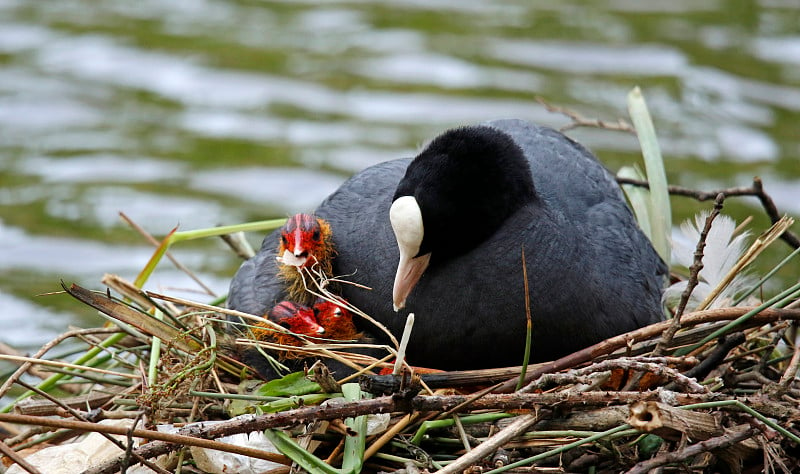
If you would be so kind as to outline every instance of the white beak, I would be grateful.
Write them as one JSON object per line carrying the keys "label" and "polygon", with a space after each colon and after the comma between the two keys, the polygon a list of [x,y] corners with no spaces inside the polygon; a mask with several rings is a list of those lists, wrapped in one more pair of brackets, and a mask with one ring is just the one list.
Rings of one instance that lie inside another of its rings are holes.
{"label": "white beak", "polygon": [[294,254],[287,249],[284,252],[282,256],[275,257],[280,264],[298,267],[302,267],[306,262],[308,257],[299,257]]}
{"label": "white beak", "polygon": [[429,263],[431,254],[418,256],[424,233],[422,214],[416,199],[412,196],[403,196],[394,201],[390,209],[390,220],[398,245],[400,256],[393,289],[393,306],[396,311],[404,307],[408,296],[423,274]]}

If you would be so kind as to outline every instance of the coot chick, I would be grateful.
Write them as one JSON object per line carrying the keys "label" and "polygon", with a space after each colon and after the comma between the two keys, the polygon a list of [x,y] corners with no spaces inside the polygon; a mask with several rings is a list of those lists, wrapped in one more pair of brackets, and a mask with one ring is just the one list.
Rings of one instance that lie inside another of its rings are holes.
{"label": "coot chick", "polygon": [[[250,336],[257,341],[270,342],[286,346],[302,346],[302,341],[297,335],[316,337],[322,337],[326,330],[318,323],[315,313],[312,308],[287,301],[283,301],[274,306],[265,317],[271,321],[285,328],[293,334],[283,332],[266,323],[256,323],[250,329],[250,333],[246,334],[242,331],[235,331]],[[265,378],[270,379],[280,375],[276,364],[263,356],[262,350],[269,353],[282,364],[290,364],[290,371],[303,368],[296,360],[302,358],[296,352],[290,351],[262,349],[254,346],[237,346],[237,352],[244,363],[253,368]]]}
{"label": "coot chick", "polygon": [[[312,308],[290,302],[284,301],[275,306],[266,316],[269,320],[287,329],[292,333],[307,336],[316,336],[320,337],[325,334],[325,329],[317,320],[315,312]],[[281,344],[297,346],[301,344],[300,339],[291,334],[279,331],[265,323],[256,323],[251,329],[255,339],[263,341],[273,341]]]}
{"label": "coot chick", "polygon": [[[341,296],[382,323],[395,335],[401,334],[407,310],[418,315],[407,353],[412,364],[441,369],[469,369],[517,365],[522,361],[526,327],[525,300],[521,254],[525,251],[533,327],[532,361],[551,360],[618,334],[662,320],[660,298],[667,268],[637,225],[613,176],[582,146],[558,132],[519,120],[502,120],[450,130],[435,138],[416,158],[395,160],[374,165],[353,176],[319,206],[315,214],[329,223],[335,249],[332,271],[372,289],[341,284]],[[287,292],[276,279],[275,249],[280,235],[268,234],[258,255],[243,264],[231,283],[229,306],[259,315]],[[390,208],[398,231],[396,239],[390,219]],[[361,326],[381,341],[382,333]],[[406,307],[397,314],[393,307]]]}
{"label": "coot chick", "polygon": [[357,329],[352,314],[347,308],[344,302],[340,303],[319,299],[313,307],[318,324],[324,329],[324,339],[343,341],[357,341],[363,338],[363,334]]}
{"label": "coot chick", "polygon": [[330,277],[332,263],[333,247],[330,228],[327,222],[309,214],[295,214],[288,219],[286,223],[280,230],[280,242],[278,249],[279,276],[284,281],[288,301],[312,305],[316,297],[306,289],[309,285],[313,291],[315,286],[309,279],[316,278],[319,273]]}

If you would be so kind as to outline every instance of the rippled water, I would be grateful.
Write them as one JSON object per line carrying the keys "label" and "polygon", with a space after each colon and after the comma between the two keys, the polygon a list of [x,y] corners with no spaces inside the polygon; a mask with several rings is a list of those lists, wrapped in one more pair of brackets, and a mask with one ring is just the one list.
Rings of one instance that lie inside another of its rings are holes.
{"label": "rippled water", "polygon": [[[0,340],[29,350],[72,324],[97,324],[94,314],[63,296],[34,296],[57,289],[60,278],[97,288],[103,272],[116,273],[132,280],[153,250],[117,217],[121,210],[158,236],[178,224],[187,229],[267,218],[312,208],[351,173],[379,161],[412,154],[420,144],[448,126],[502,117],[520,117],[557,127],[569,122],[562,116],[550,113],[534,100],[538,96],[604,120],[625,117],[625,95],[635,84],[642,87],[655,118],[671,183],[704,189],[747,184],[759,174],[781,210],[800,216],[800,132],[800,4],[795,0],[734,1],[704,0],[508,1],[300,2],[187,0],[41,2],[0,0],[0,326]],[[221,294],[239,263],[215,240],[182,245],[175,253]],[[594,150],[611,169],[637,161],[638,144],[631,136],[583,128],[569,133]],[[150,288],[195,286],[166,263],[150,282]],[[754,200],[739,200],[728,207],[738,219],[753,213],[757,230],[766,224]],[[676,221],[697,212],[698,204],[675,197]]]}

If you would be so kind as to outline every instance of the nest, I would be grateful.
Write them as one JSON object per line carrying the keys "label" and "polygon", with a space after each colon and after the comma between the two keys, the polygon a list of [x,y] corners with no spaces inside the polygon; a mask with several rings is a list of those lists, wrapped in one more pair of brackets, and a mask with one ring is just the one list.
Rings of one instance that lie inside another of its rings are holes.
{"label": "nest", "polygon": [[[289,472],[293,464],[310,472],[646,472],[659,467],[668,472],[793,472],[800,468],[800,387],[796,375],[800,359],[796,331],[800,310],[785,307],[725,307],[694,312],[609,339],[553,362],[513,368],[420,374],[407,367],[395,375],[364,375],[337,382],[322,365],[265,385],[249,379],[253,374],[232,356],[231,343],[218,329],[227,309],[138,290],[116,277],[106,276],[104,282],[129,298],[125,302],[74,285],[66,289],[71,295],[113,317],[122,326],[70,331],[44,347],[4,382],[3,391],[15,383],[40,395],[21,399],[13,405],[14,414],[0,414],[3,426],[29,425],[34,428],[8,433],[3,445],[6,458],[27,466],[23,456],[44,446],[68,443],[81,432],[117,434],[123,449],[134,437],[143,440],[136,449],[117,451],[112,457],[85,468],[91,473],[117,472],[124,466],[146,461],[157,471],[198,472],[198,464],[215,473],[213,465],[197,461],[205,447],[275,463],[270,472]],[[45,353],[70,338],[79,338],[91,348],[73,366],[43,359]],[[220,440],[221,436],[262,431],[277,449],[261,450]],[[23,380],[23,372],[58,371],[37,388]],[[305,346],[287,346],[282,349],[320,355],[318,343]],[[381,429],[368,431],[364,427],[379,413],[385,418]],[[173,433],[156,432],[154,425],[168,423],[175,427]],[[224,420],[217,424],[180,426],[185,422]],[[100,423],[104,420],[130,420],[123,426]],[[320,404],[350,392],[344,401]],[[156,310],[166,315],[164,322],[151,316]],[[149,373],[143,369],[146,360],[153,364]],[[352,364],[369,364],[357,357]],[[56,386],[61,394],[47,393]]]}

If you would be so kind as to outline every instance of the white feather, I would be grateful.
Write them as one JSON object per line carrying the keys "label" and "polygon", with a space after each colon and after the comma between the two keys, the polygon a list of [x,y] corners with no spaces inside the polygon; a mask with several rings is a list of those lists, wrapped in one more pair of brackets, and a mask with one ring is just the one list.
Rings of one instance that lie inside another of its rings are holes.
{"label": "white feather", "polygon": [[[749,232],[744,232],[736,236],[733,235],[736,228],[736,222],[728,216],[719,215],[715,219],[707,236],[703,256],[703,267],[699,274],[698,284],[693,291],[687,306],[687,311],[696,308],[727,275],[746,250]],[[705,211],[695,216],[694,221],[688,220],[681,225],[682,238],[673,239],[672,257],[674,262],[689,269],[694,260],[694,253],[709,212]],[[753,282],[754,278],[744,273],[738,273],[709,307],[719,307],[730,304],[732,299]],[[665,290],[662,300],[669,306],[677,305],[688,282],[684,281],[673,284]]]}

